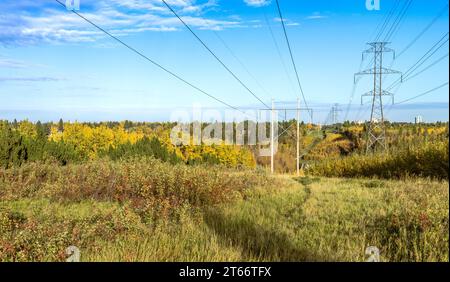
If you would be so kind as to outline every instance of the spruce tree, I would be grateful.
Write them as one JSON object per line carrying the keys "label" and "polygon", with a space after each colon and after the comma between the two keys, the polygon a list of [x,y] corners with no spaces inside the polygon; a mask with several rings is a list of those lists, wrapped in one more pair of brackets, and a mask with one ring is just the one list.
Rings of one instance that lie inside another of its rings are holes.
{"label": "spruce tree", "polygon": [[62,117],[59,121],[58,126],[58,130],[59,132],[63,132],[64,130],[64,123],[62,119]]}

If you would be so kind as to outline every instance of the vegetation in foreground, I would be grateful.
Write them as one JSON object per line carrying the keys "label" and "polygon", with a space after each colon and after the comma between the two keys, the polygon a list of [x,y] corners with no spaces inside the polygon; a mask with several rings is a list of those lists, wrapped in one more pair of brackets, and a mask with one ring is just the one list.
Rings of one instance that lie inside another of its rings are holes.
{"label": "vegetation in foreground", "polygon": [[80,248],[82,261],[363,261],[366,246],[378,246],[383,261],[448,261],[449,194],[448,183],[422,179],[395,181],[380,180],[272,177],[262,171],[200,166],[173,165],[147,158],[115,162],[104,160],[62,166],[55,164],[29,163],[18,167],[0,170],[0,261],[64,261],[66,246],[75,245]]}

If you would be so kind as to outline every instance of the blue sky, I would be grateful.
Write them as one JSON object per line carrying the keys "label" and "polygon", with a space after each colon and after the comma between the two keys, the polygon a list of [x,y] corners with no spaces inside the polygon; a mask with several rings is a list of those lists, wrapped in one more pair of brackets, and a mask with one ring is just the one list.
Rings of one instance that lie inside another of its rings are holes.
{"label": "blue sky", "polygon": [[[67,120],[93,121],[104,120],[166,120],[174,109],[189,108],[196,102],[205,107],[224,107],[217,102],[180,82],[109,38],[60,5],[55,0],[1,0],[0,5],[0,119],[57,120],[61,117]],[[368,11],[365,0],[279,0],[307,101],[310,107],[315,108],[315,122],[323,122],[333,103],[341,104],[343,118],[352,93],[353,75],[359,69],[362,51],[368,48],[365,44],[374,38],[376,29],[394,5],[395,0],[381,0],[381,10]],[[272,98],[278,101],[295,101],[299,93],[274,1],[254,0],[172,0],[168,2],[206,43],[249,88],[268,104]],[[252,96],[204,49],[159,0],[80,0],[80,13],[147,56],[211,94],[236,107],[264,107]],[[448,2],[444,0],[413,0],[391,41],[390,47],[400,52],[435,18]],[[406,103],[387,108],[388,120],[413,121],[415,115],[422,115],[425,121],[448,121],[448,85],[434,92]],[[424,67],[443,57],[442,61],[395,89],[397,102],[413,97],[448,81],[448,42],[423,65]],[[395,70],[405,71],[412,65],[448,31],[448,9],[414,45],[401,55],[392,65]],[[360,95],[371,88],[371,78],[364,78],[358,83],[347,119],[368,119],[368,105],[360,107]],[[270,33],[270,25],[281,54],[281,59]],[[386,66],[390,66],[391,55],[386,55]],[[389,85],[396,77],[385,79],[385,85]],[[363,66],[371,62],[368,57]],[[407,0],[399,0],[401,6]]]}

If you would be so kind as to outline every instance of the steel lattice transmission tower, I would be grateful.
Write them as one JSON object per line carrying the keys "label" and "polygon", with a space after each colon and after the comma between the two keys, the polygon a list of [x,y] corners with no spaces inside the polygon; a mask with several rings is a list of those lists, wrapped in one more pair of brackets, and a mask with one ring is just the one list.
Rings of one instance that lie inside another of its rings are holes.
{"label": "steel lattice transmission tower", "polygon": [[373,54],[373,67],[355,74],[355,84],[356,82],[356,76],[363,75],[373,75],[373,90],[366,93],[361,96],[361,104],[363,104],[363,98],[368,96],[372,98],[372,106],[370,120],[367,129],[367,142],[366,153],[375,150],[377,146],[380,146],[383,151],[387,149],[386,139],[385,120],[383,109],[383,96],[392,96],[392,103],[394,103],[394,94],[387,91],[383,90],[383,75],[396,74],[401,74],[401,72],[386,68],[383,67],[383,54],[389,52],[393,52],[393,57],[395,60],[395,54],[394,50],[386,47],[389,42],[373,42],[367,44],[372,47],[363,52],[363,60],[365,54]]}
{"label": "steel lattice transmission tower", "polygon": [[339,104],[335,103],[332,108],[331,110],[332,120],[332,124],[337,124],[338,122],[338,120],[339,112],[343,112],[342,111],[339,106]]}

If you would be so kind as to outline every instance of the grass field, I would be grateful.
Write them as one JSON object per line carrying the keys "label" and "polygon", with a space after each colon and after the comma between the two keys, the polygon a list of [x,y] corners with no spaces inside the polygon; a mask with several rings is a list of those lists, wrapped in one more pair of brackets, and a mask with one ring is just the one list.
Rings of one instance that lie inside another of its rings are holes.
{"label": "grass field", "polygon": [[[51,167],[52,175],[43,177],[47,172],[40,166],[23,168],[19,171],[2,171],[0,179],[0,253],[0,261],[60,261],[66,259],[65,248],[73,244],[81,248],[81,261],[364,261],[367,246],[379,247],[382,261],[448,261],[449,188],[448,182],[419,179],[396,181],[368,179],[298,178],[278,176],[274,179],[261,172],[231,171],[215,176],[217,181],[213,183],[203,183],[215,172],[205,172],[200,168],[191,168],[198,171],[193,177],[199,184],[190,184],[190,173],[173,170],[172,175],[160,177],[165,165],[151,161],[148,166],[157,166],[156,180],[183,174],[182,184],[203,195],[194,200],[188,191],[178,198],[173,199],[168,192],[159,189],[173,189],[162,182],[159,187],[150,177],[142,181],[159,193],[144,194],[151,202],[142,202],[134,190],[124,191],[126,178],[131,184],[142,176],[122,175],[128,168],[126,164],[117,164],[101,182],[111,178],[112,173],[117,173],[114,183],[121,183],[121,197],[106,191],[104,186],[89,190],[85,186],[90,180],[89,173],[97,175],[100,167],[104,171],[104,163],[91,163],[88,172],[79,173],[80,167],[59,168],[71,170],[73,184],[65,183],[56,175],[65,173]],[[215,195],[217,186],[225,190],[229,196],[221,195],[214,201],[204,200]],[[169,212],[171,207],[154,209],[156,199],[172,207],[176,212]],[[145,175],[148,168],[143,165],[132,172]],[[62,186],[68,190],[63,194],[59,193]],[[71,192],[75,191],[82,196],[74,197]],[[247,182],[236,182],[243,177]],[[220,182],[227,179],[229,186]],[[142,186],[129,189],[138,189],[142,193]],[[207,190],[194,190],[203,186]],[[180,193],[186,187],[178,187]],[[152,209],[142,208],[150,204]]]}

